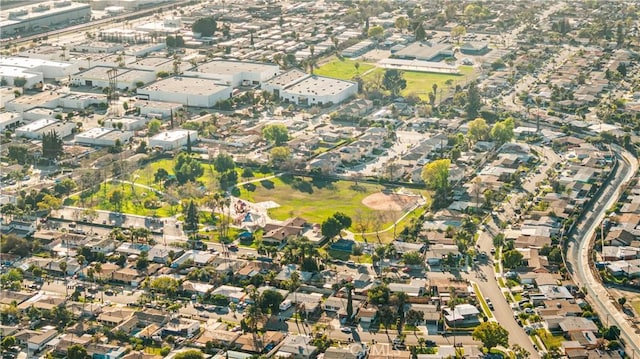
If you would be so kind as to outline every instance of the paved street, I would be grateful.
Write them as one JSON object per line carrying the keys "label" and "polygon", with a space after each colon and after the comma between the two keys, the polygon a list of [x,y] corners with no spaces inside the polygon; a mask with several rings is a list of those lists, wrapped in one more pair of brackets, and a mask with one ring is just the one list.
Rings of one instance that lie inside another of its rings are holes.
{"label": "paved street", "polygon": [[567,267],[572,274],[578,286],[586,288],[594,308],[604,322],[618,326],[621,330],[621,337],[625,343],[627,355],[640,355],[640,337],[636,331],[631,325],[629,318],[614,305],[606,288],[594,277],[589,265],[589,256],[591,252],[591,241],[605,216],[606,212],[618,199],[622,192],[620,187],[629,182],[638,171],[638,160],[629,153],[618,147],[615,152],[619,159],[620,166],[613,179],[597,201],[592,210],[577,225],[576,233],[569,241],[567,251]]}

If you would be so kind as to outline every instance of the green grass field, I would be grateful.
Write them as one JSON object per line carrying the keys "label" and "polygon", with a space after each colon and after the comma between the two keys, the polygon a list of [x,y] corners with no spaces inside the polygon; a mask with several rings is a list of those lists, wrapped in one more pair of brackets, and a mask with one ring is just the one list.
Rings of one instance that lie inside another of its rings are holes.
{"label": "green grass field", "polygon": [[[295,182],[291,177],[280,177],[253,184],[253,186],[241,186],[240,197],[252,202],[275,201],[280,207],[269,210],[270,216],[275,219],[283,220],[292,216],[299,216],[313,223],[320,223],[338,211],[354,218],[360,212],[364,215],[377,213],[360,202],[370,194],[376,193],[385,188],[381,185],[360,183],[357,187],[351,181],[336,181],[330,182],[322,180],[316,180],[309,178],[300,178]],[[392,220],[386,219],[383,227],[391,226]],[[392,215],[400,216],[399,212]]]}
{"label": "green grass field", "polygon": [[[365,73],[367,71],[376,67],[373,64],[362,62],[347,59],[341,60],[337,58],[324,64],[314,71],[315,74],[339,79],[350,80],[356,75]],[[356,72],[355,63],[359,62],[359,68]]]}
{"label": "green grass field", "polygon": [[630,304],[636,313],[636,315],[640,315],[640,300],[632,300],[630,303]]}

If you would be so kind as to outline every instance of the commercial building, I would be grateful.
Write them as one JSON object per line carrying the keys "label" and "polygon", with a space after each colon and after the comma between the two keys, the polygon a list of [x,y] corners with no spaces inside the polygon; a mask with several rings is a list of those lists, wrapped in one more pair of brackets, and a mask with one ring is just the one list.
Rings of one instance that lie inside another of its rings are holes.
{"label": "commercial building", "polygon": [[167,78],[156,82],[143,88],[138,88],[137,93],[139,99],[156,101],[175,102],[188,106],[211,108],[215,106],[217,102],[230,98],[232,94],[232,89],[230,86],[220,85],[217,81],[203,78],[184,77],[180,76]]}
{"label": "commercial building", "polygon": [[9,85],[14,85],[15,78],[25,78],[26,84],[22,87],[31,88],[44,80],[50,79],[51,80],[63,78],[77,71],[78,67],[74,64],[24,57],[0,57],[0,78]]}
{"label": "commercial building", "polygon": [[36,121],[17,128],[15,132],[17,137],[23,137],[33,139],[41,139],[43,135],[55,131],[61,139],[72,134],[73,130],[76,126],[74,122],[68,121],[61,122],[63,121],[52,119],[42,119],[37,121]]}
{"label": "commercial building", "polygon": [[60,98],[59,102],[59,106],[65,108],[78,110],[82,110],[87,108],[92,105],[98,105],[101,103],[106,103],[107,99],[106,95],[100,94],[87,94],[71,93],[67,95]]}
{"label": "commercial building", "polygon": [[382,68],[389,69],[396,69],[404,71],[424,72],[435,73],[460,74],[460,72],[457,67],[444,63],[420,60],[416,59],[412,60],[388,58],[380,60],[378,63]]}
{"label": "commercial building", "polygon": [[109,10],[108,7],[120,7],[124,10],[128,11],[132,11],[144,8],[153,5],[165,2],[170,2],[174,0],[91,0],[91,5],[92,9],[97,10]]}
{"label": "commercial building", "polygon": [[36,5],[27,5],[3,11],[0,17],[0,36],[3,38],[11,37],[21,33],[31,32],[40,30],[43,31],[49,30],[53,25],[81,22],[87,21],[91,19],[91,7],[87,4],[77,3],[67,0],[60,1],[50,1],[42,2]]}
{"label": "commercial building", "polygon": [[147,118],[143,117],[124,117],[120,118],[112,118],[104,120],[103,126],[107,128],[119,128],[120,125],[122,130],[129,131],[134,131],[142,129],[146,126],[147,122]]}
{"label": "commercial building", "polygon": [[225,60],[216,60],[198,66],[194,71],[187,71],[183,74],[190,76],[210,79],[215,80],[219,83],[234,87],[243,86],[254,86],[259,85],[268,80],[276,76],[280,73],[279,66],[274,64],[253,62],[249,62]]}
{"label": "commercial building", "polygon": [[342,51],[342,56],[351,58],[360,56],[372,49],[374,45],[373,41],[369,40],[365,40],[353,45]]}
{"label": "commercial building", "polygon": [[171,150],[178,149],[186,145],[189,140],[193,143],[197,142],[199,140],[197,131],[189,130],[174,130],[162,132],[154,136],[149,139],[149,146],[153,148],[159,147],[165,150]]}
{"label": "commercial building", "polygon": [[117,68],[102,66],[96,66],[92,68],[76,74],[72,76],[72,83],[77,86],[101,87],[104,88],[110,86],[109,80],[110,76],[110,71],[116,71],[111,75],[115,77],[116,83],[116,87],[121,90],[128,89],[132,89],[138,87],[137,85],[150,83],[156,79],[156,75],[154,71],[142,70],[134,70],[123,68]]}
{"label": "commercial building", "polygon": [[75,136],[75,143],[94,146],[114,146],[118,143],[123,144],[129,141],[133,135],[133,132],[120,130],[111,128],[96,127]]}
{"label": "commercial building", "polygon": [[14,112],[0,112],[0,132],[4,132],[6,130],[15,128],[20,125],[24,117],[20,113]]}
{"label": "commercial building", "polygon": [[64,96],[54,91],[44,91],[28,96],[20,96],[6,103],[5,108],[7,111],[24,112],[34,108],[39,107],[54,109],[59,106],[60,99]]}
{"label": "commercial building", "polygon": [[300,70],[295,69],[280,75],[264,84],[264,89],[271,92],[280,97],[283,101],[305,106],[312,105],[337,104],[357,94],[358,88],[358,83],[351,81],[341,80],[320,76],[307,74]]}
{"label": "commercial building", "polygon": [[140,114],[148,117],[149,118],[170,118],[171,114],[176,112],[184,106],[178,103],[169,102],[149,101],[137,101],[134,106],[136,108],[140,110]]}
{"label": "commercial building", "polygon": [[417,42],[413,43],[402,49],[396,52],[393,56],[397,58],[411,60],[418,59],[416,60],[431,61],[439,61],[447,57],[453,56],[453,50],[451,45],[447,44],[423,42]]}
{"label": "commercial building", "polygon": [[58,113],[51,109],[36,107],[22,113],[22,116],[25,122],[29,123],[30,122],[42,119],[54,119]]}

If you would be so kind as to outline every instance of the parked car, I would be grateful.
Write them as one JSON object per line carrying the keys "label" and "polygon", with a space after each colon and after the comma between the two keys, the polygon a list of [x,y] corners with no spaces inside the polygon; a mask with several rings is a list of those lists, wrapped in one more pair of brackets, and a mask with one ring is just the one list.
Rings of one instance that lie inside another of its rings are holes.
{"label": "parked car", "polygon": [[352,332],[352,329],[348,327],[341,327],[340,330],[341,332],[349,334]]}

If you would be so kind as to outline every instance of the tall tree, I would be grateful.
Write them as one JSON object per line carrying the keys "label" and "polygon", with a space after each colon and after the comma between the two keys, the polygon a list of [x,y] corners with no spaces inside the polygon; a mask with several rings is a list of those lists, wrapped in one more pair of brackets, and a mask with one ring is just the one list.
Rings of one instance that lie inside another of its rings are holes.
{"label": "tall tree", "polygon": [[403,72],[399,70],[395,69],[386,69],[384,75],[382,82],[382,86],[385,90],[389,91],[393,97],[397,97],[403,89],[407,88],[407,83],[403,76]]}
{"label": "tall tree", "polygon": [[215,158],[213,164],[214,168],[217,172],[222,173],[227,171],[232,170],[235,168],[235,163],[232,156],[228,154],[224,153],[219,153]]}
{"label": "tall tree", "polygon": [[428,188],[436,192],[436,197],[443,201],[446,201],[449,189],[449,168],[452,162],[448,159],[439,159],[431,162],[425,165],[422,171],[421,176]]}
{"label": "tall tree", "polygon": [[509,332],[505,329],[498,323],[494,322],[482,322],[472,333],[472,337],[476,340],[480,340],[483,344],[485,348],[489,351],[493,348],[499,345],[506,347],[508,346],[508,342]]}
{"label": "tall tree", "polygon": [[417,42],[418,41],[423,41],[426,37],[426,32],[423,25],[422,21],[420,21],[416,26],[414,32],[414,36]]}
{"label": "tall tree", "polygon": [[67,348],[67,358],[70,359],[86,359],[88,356],[86,348],[83,345],[79,344],[75,344],[70,346]]}
{"label": "tall tree", "polygon": [[190,200],[185,209],[185,220],[184,227],[185,231],[193,232],[197,232],[198,228],[199,220],[199,215],[197,207],[194,201]]}
{"label": "tall tree", "polygon": [[42,139],[42,145],[43,157],[50,160],[54,160],[63,154],[63,142],[60,138],[55,130],[53,130],[48,133],[43,134]]}
{"label": "tall tree", "polygon": [[467,93],[467,100],[465,109],[467,113],[467,118],[476,118],[482,105],[482,100],[476,81],[472,81],[469,85]]}
{"label": "tall tree", "polygon": [[468,123],[468,136],[471,142],[475,142],[485,140],[489,138],[490,131],[489,127],[486,122],[484,118],[477,118]]}
{"label": "tall tree", "polygon": [[262,133],[264,138],[269,142],[275,144],[275,146],[279,146],[283,144],[288,141],[289,137],[288,130],[286,126],[282,124],[271,124],[273,125],[268,125],[263,128]]}
{"label": "tall tree", "polygon": [[395,23],[395,28],[399,30],[401,33],[408,27],[408,23],[407,19],[403,16],[399,16],[401,17],[396,18]]}
{"label": "tall tree", "polygon": [[345,284],[345,288],[347,291],[347,309],[346,307],[347,316],[348,320],[351,320],[353,316],[354,312],[353,311],[353,297],[352,299],[353,284],[349,283]]}
{"label": "tall tree", "polygon": [[211,37],[217,29],[217,23],[213,17],[205,17],[197,19],[193,24],[191,29],[195,33],[200,33],[204,37]]}
{"label": "tall tree", "polygon": [[491,130],[490,134],[492,139],[500,144],[503,144],[512,140],[514,136],[514,119],[510,117],[502,121],[495,123]]}

